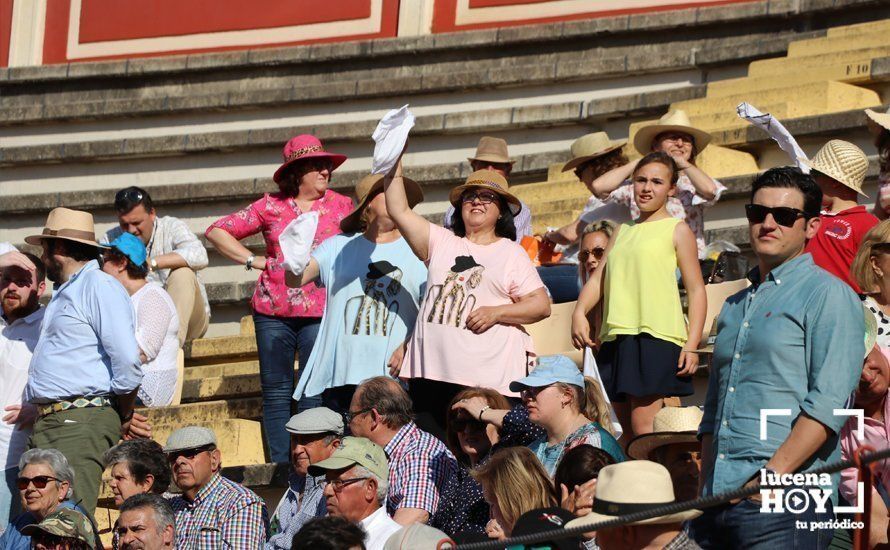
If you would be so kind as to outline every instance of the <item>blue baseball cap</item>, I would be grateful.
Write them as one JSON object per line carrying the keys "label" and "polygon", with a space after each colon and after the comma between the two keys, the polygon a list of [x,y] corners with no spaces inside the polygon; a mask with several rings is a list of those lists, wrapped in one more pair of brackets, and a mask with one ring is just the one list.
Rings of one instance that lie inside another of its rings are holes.
{"label": "blue baseball cap", "polygon": [[509,389],[514,392],[519,392],[529,387],[541,387],[560,382],[584,388],[584,377],[574,361],[563,355],[540,356],[536,368],[527,376],[519,380],[510,383]]}
{"label": "blue baseball cap", "polygon": [[114,248],[129,259],[135,265],[139,267],[144,267],[146,262],[147,254],[146,247],[139,238],[129,233],[123,233],[108,244],[102,247],[108,249]]}

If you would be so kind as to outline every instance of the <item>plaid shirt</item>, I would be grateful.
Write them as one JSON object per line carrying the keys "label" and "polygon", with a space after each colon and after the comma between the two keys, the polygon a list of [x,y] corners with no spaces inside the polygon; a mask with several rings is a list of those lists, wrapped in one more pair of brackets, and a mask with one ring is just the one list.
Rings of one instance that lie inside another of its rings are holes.
{"label": "plaid shirt", "polygon": [[666,545],[664,546],[663,550],[701,550],[700,546],[696,542],[689,538],[688,534],[684,531],[682,531]]}
{"label": "plaid shirt", "polygon": [[299,476],[291,472],[288,482],[288,488],[281,500],[271,520],[270,537],[265,546],[266,550],[289,550],[294,536],[310,519],[326,516],[326,500],[324,496],[324,476],[315,477],[311,476]]}
{"label": "plaid shirt", "polygon": [[384,448],[389,461],[389,486],[387,498],[387,512],[392,516],[398,508],[414,508],[426,510],[432,516],[437,508],[441,492],[447,479],[457,474],[457,462],[452,454],[441,441],[430,434],[419,429],[413,421],[401,428]]}
{"label": "plaid shirt", "polygon": [[180,550],[193,550],[229,549],[244,550],[262,549],[265,541],[268,524],[268,517],[265,505],[262,499],[250,490],[216,473],[211,479],[209,483],[200,490],[192,503],[181,496],[173,497],[170,501],[175,513],[175,523],[177,543],[176,548]]}

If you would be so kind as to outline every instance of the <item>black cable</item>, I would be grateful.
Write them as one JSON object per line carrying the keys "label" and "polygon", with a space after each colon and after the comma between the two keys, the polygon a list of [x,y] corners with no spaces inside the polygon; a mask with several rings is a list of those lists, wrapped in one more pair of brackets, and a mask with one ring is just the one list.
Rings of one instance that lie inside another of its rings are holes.
{"label": "black cable", "polygon": [[[732,491],[684,502],[672,503],[648,510],[625,515],[586,526],[552,530],[500,540],[461,544],[458,548],[470,550],[501,549],[509,546],[530,544],[566,538],[584,533],[640,521],[690,510],[697,510],[723,504],[735,499],[751,496],[760,492],[761,486],[753,486],[747,488],[743,487]],[[833,462],[800,474],[811,474],[834,473],[857,465],[853,459]],[[867,464],[890,457],[890,448],[862,454],[860,463]]]}

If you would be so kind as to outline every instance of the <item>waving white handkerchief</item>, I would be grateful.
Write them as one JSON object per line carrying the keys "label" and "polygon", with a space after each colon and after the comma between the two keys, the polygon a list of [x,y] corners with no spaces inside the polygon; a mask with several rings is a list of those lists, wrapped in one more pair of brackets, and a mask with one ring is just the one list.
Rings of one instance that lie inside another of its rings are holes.
{"label": "waving white handkerchief", "polygon": [[781,123],[776,118],[769,114],[764,114],[754,107],[744,101],[736,107],[738,116],[747,120],[754,125],[763,129],[796,164],[804,173],[809,173],[809,167],[798,160],[808,158],[804,152],[799,146],[795,139]]}
{"label": "waving white handkerchief", "polygon": [[279,236],[279,242],[284,260],[281,266],[297,275],[301,275],[309,263],[312,246],[318,223],[319,215],[315,210],[301,215],[289,223]]}
{"label": "waving white handkerchief", "polygon": [[415,122],[415,117],[408,109],[407,104],[400,108],[389,111],[379,122],[372,136],[376,144],[374,152],[371,174],[384,174],[389,172],[396,163],[407,142],[408,135]]}

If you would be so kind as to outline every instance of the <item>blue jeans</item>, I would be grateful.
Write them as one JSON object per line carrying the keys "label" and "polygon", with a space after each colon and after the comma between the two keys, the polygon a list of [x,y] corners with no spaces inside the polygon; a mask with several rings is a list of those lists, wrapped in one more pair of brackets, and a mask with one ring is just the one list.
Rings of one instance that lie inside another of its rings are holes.
{"label": "blue jeans", "polygon": [[746,499],[735,505],[730,504],[706,509],[702,515],[690,523],[690,536],[705,550],[711,549],[768,550],[820,550],[828,548],[833,536],[833,529],[817,529],[813,530],[797,528],[796,522],[821,522],[833,520],[835,516],[830,501],[826,503],[827,511],[820,514],[815,512],[813,504],[801,514],[785,513],[761,513],[761,503]]}
{"label": "blue jeans", "polygon": [[17,517],[21,513],[20,498],[20,493],[16,486],[16,480],[18,476],[18,468],[15,467],[4,470],[4,482],[0,484],[0,534],[5,530],[13,518]]}
{"label": "blue jeans", "polygon": [[[277,463],[289,461],[290,437],[284,426],[292,415],[292,399],[295,386],[294,365],[294,358],[298,358],[300,368],[298,376],[304,372],[303,366],[307,364],[320,326],[320,318],[292,318],[276,317],[253,313],[260,369],[261,386],[263,398],[263,425],[271,461]],[[321,396],[305,396],[297,403],[297,410],[301,411],[321,406]]]}
{"label": "blue jeans", "polygon": [[553,303],[563,303],[577,300],[580,292],[580,286],[578,264],[559,264],[561,265],[543,266],[536,268],[538,273],[551,296]]}

